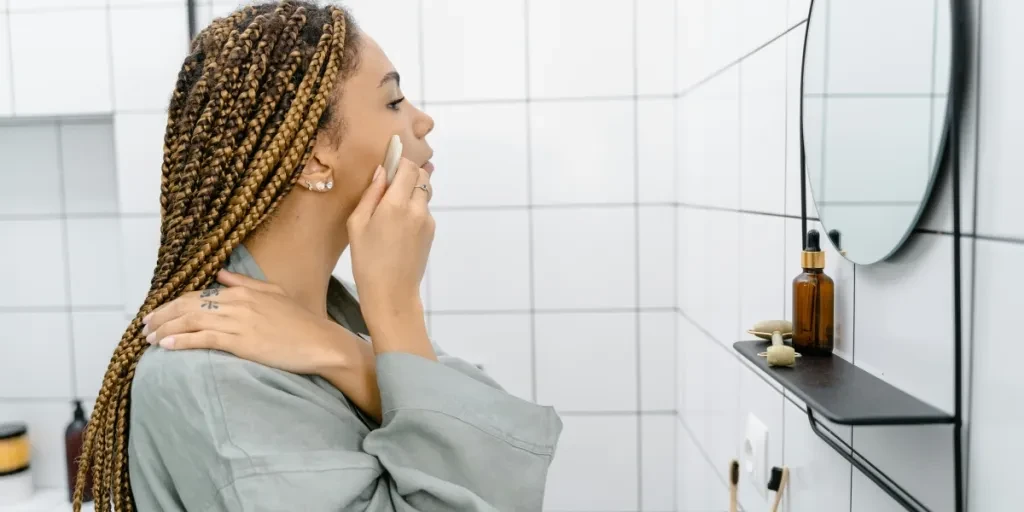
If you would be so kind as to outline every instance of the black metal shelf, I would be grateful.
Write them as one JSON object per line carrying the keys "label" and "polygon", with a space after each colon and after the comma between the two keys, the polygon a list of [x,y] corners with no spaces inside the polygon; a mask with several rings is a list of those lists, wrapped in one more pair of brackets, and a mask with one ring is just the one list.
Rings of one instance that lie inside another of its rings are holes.
{"label": "black metal shelf", "polygon": [[836,424],[862,426],[952,424],[955,417],[914,397],[837,356],[827,357],[799,357],[794,367],[769,367],[766,358],[757,355],[766,351],[771,343],[766,341],[740,341],[733,344],[735,350],[805,403],[820,416]]}
{"label": "black metal shelf", "polygon": [[823,441],[908,511],[927,512],[929,508],[843,440],[821,426],[817,416],[821,416],[838,425],[868,426],[958,425],[957,417],[934,407],[912,396],[837,356],[827,357],[799,357],[793,367],[769,367],[766,357],[757,355],[766,351],[772,343],[765,341],[741,341],[733,344],[734,349],[763,372],[778,382],[789,392],[804,401],[811,429]]}

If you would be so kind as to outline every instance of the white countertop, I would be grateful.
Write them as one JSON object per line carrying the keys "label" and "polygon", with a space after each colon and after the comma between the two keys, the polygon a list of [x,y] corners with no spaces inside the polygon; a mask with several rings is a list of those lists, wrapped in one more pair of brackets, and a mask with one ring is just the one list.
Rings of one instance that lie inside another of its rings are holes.
{"label": "white countertop", "polygon": [[[14,505],[4,506],[0,506],[0,512],[68,512],[72,511],[72,505],[67,500],[67,491],[62,489],[47,489],[43,490],[37,490],[34,496],[30,499]],[[92,503],[82,505],[82,512],[93,512],[94,508]]]}

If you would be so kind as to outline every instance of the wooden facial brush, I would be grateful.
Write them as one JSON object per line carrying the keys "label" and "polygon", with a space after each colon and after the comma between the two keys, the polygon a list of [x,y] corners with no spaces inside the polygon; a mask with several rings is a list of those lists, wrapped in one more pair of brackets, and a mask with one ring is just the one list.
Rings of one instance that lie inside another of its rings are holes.
{"label": "wooden facial brush", "polygon": [[388,146],[383,164],[383,166],[386,172],[387,183],[390,185],[395,177],[402,154],[403,146],[398,135],[392,135]]}

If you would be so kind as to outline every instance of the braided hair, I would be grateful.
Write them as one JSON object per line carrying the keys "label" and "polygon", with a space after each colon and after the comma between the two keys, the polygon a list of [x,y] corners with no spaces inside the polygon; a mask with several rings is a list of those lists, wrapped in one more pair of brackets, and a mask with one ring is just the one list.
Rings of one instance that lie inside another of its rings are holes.
{"label": "braided hair", "polygon": [[75,512],[80,511],[87,482],[91,480],[97,511],[134,511],[128,471],[128,425],[131,384],[138,363],[148,344],[142,334],[143,318],[157,307],[185,293],[209,287],[233,250],[269,216],[296,183],[319,135],[340,138],[342,127],[331,107],[341,83],[358,67],[358,30],[347,11],[337,6],[318,6],[306,1],[288,0],[248,6],[215,21],[194,38],[170,99],[163,151],[160,204],[161,218],[160,248],[148,295],[113,353],[86,432],[73,500]]}

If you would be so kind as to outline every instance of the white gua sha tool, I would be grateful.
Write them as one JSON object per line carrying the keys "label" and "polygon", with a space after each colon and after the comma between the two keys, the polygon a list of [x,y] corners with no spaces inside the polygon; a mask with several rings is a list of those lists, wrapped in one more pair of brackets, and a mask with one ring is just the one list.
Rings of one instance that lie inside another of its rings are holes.
{"label": "white gua sha tool", "polygon": [[387,182],[390,185],[396,174],[401,157],[403,148],[402,144],[398,135],[392,135],[386,154],[383,165],[386,172]]}

